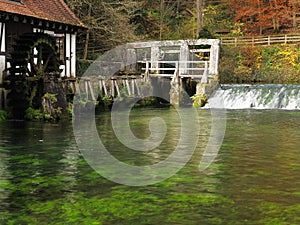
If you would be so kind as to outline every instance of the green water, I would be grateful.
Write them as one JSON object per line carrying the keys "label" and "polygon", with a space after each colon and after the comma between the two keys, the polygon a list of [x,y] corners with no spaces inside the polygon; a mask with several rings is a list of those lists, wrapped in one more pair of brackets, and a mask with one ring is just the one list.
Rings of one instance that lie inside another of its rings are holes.
{"label": "green water", "polygon": [[[89,167],[76,147],[71,122],[63,122],[56,124],[21,122],[0,122],[0,224],[122,224],[126,225],[163,224],[203,225],[208,224],[281,224],[300,224],[300,112],[286,111],[272,111],[239,110],[227,112],[227,130],[220,152],[214,163],[203,174],[198,171],[202,153],[209,137],[210,125],[210,111],[199,111],[201,130],[198,145],[190,162],[174,176],[158,184],[140,187],[131,187],[114,183],[103,178]],[[159,148],[147,153],[136,153],[126,149],[116,140],[111,129],[109,112],[97,116],[97,127],[102,141],[116,158],[130,164],[148,164],[155,163],[167,157],[177,143],[179,127],[174,110],[164,109],[144,109],[132,111],[131,118],[132,131],[140,138],[148,137],[150,131],[145,126],[151,117],[159,115],[165,119],[168,129],[167,137]]]}

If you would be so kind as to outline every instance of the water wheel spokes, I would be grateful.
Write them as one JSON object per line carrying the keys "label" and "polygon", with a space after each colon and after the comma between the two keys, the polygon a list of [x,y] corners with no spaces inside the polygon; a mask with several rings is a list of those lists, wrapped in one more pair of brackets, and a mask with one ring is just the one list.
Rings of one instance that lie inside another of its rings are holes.
{"label": "water wheel spokes", "polygon": [[60,62],[58,48],[56,45],[56,42],[54,38],[46,34],[42,33],[30,33],[21,35],[14,46],[15,51],[12,53],[12,57],[13,61],[12,70],[15,68],[22,68],[23,74],[29,76],[37,76],[42,77],[49,73],[59,73]]}
{"label": "water wheel spokes", "polygon": [[35,54],[31,57],[30,61],[31,73],[32,73],[38,76],[43,76],[47,73],[52,72],[59,72],[59,67],[57,58],[50,47],[50,46],[43,44],[39,44],[35,49]]}

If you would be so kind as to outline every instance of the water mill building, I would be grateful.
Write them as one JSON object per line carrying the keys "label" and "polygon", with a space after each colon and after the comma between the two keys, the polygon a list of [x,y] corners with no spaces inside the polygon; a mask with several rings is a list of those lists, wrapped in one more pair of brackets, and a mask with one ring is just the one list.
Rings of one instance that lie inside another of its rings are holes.
{"label": "water mill building", "polygon": [[84,28],[83,24],[70,9],[63,0],[0,0],[0,101],[1,103],[0,108],[4,108],[6,95],[5,86],[5,79],[10,76],[15,75],[23,75],[26,77],[44,76],[45,74],[54,72],[61,77],[76,77],[76,34],[79,29]]}

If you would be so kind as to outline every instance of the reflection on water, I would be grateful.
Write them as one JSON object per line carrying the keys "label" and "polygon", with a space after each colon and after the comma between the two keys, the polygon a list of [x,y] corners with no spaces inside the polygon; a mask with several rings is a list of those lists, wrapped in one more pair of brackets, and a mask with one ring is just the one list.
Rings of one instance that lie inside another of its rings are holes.
{"label": "reflection on water", "polygon": [[[73,135],[71,122],[52,124],[21,122],[0,122],[0,220],[2,224],[151,224],[300,224],[300,196],[300,113],[287,111],[266,111],[244,110],[227,112],[227,131],[222,147],[216,160],[204,173],[199,173],[199,163],[209,136],[210,128],[210,113],[205,111],[199,111],[201,128],[198,146],[190,162],[174,176],[159,184],[142,187],[130,187],[113,183],[103,178],[89,167],[78,151]],[[150,136],[148,122],[154,116],[161,116],[167,124],[167,136],[158,148],[148,152],[138,152],[125,148],[115,137],[111,128],[110,113],[103,113],[97,117],[97,128],[102,141],[115,157],[129,164],[136,165],[154,164],[164,159],[171,153],[178,142],[180,122],[175,111],[167,109],[138,109],[131,113],[131,128],[136,137],[143,138]]]}

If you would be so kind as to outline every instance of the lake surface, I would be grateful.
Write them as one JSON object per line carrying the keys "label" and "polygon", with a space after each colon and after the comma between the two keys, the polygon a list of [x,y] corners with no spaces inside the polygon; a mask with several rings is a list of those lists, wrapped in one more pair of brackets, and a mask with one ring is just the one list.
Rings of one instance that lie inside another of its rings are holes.
{"label": "lake surface", "polygon": [[[120,224],[124,225],[161,224],[203,225],[210,224],[281,224],[300,224],[300,111],[266,110],[227,110],[227,127],[224,140],[215,162],[204,172],[199,172],[199,163],[210,133],[210,112],[206,110],[199,110],[201,130],[197,147],[191,160],[177,174],[162,182],[150,186],[132,187],[114,183],[102,177],[87,164],[77,147],[74,137],[71,121],[56,124],[33,122],[17,122],[9,121],[0,123],[0,224]],[[131,114],[131,128],[136,137],[145,138],[150,134],[147,125],[150,118],[160,115],[166,122],[168,131],[165,139],[159,148],[149,152],[136,153],[125,148],[116,140],[111,127],[110,115],[107,111],[96,116],[97,128],[102,141],[114,156],[124,162],[135,165],[156,163],[168,156],[178,141],[180,126],[174,110],[168,109],[135,109]]]}

